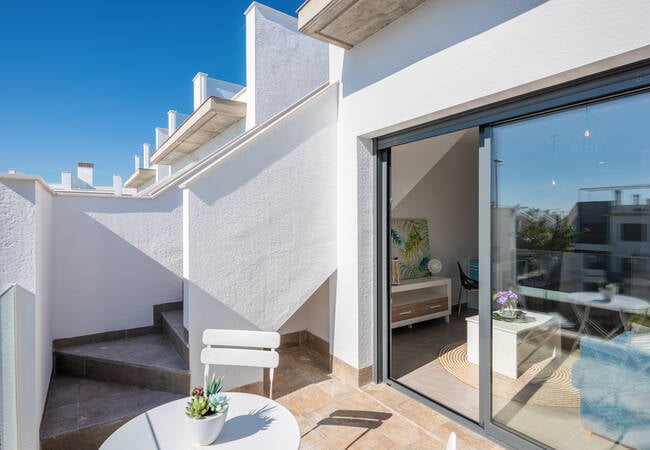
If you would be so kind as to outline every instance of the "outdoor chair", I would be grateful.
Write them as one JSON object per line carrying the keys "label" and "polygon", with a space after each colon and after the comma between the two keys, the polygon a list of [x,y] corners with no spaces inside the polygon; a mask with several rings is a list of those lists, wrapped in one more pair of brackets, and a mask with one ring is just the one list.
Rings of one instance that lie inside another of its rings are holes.
{"label": "outdoor chair", "polygon": [[205,365],[204,374],[204,385],[207,387],[210,365],[221,365],[247,367],[256,367],[269,369],[269,398],[272,398],[274,369],[279,365],[279,354],[274,350],[280,346],[280,334],[275,332],[217,329],[206,329],[203,333],[202,341],[206,347],[202,349],[200,357],[201,363]]}
{"label": "outdoor chair", "polygon": [[457,266],[458,266],[461,289],[459,290],[458,301],[458,316],[460,316],[461,308],[462,305],[461,300],[461,296],[464,291],[466,294],[467,299],[467,292],[474,290],[478,290],[479,285],[477,281],[473,279],[466,275],[461,266],[457,260]]}

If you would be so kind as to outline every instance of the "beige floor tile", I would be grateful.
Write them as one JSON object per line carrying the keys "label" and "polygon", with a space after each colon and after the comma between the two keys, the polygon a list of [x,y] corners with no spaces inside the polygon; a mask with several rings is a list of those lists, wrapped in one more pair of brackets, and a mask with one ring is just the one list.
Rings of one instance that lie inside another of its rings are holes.
{"label": "beige floor tile", "polygon": [[290,410],[294,415],[302,415],[317,410],[326,406],[332,401],[332,397],[317,386],[313,385],[309,385],[296,391],[288,394],[277,400]]}
{"label": "beige floor tile", "polygon": [[403,448],[410,450],[425,450],[438,449],[443,450],[446,446],[446,441],[444,441],[428,436],[409,445]]}
{"label": "beige floor tile", "polygon": [[374,430],[369,430],[348,447],[349,449],[360,450],[372,449],[375,450],[392,450],[401,447],[377,429]]}
{"label": "beige floor tile", "polygon": [[367,393],[381,402],[394,407],[410,399],[408,396],[385,384],[371,384],[361,388]]}
{"label": "beige floor tile", "polygon": [[347,384],[327,373],[323,364],[299,347],[281,349],[282,362],[276,376],[274,391],[279,393],[275,398],[295,415],[301,430],[301,449],[343,449],[347,448],[366,449],[444,449],[449,433],[454,430],[458,435],[458,449],[496,449],[495,444],[487,440],[386,385],[370,385],[360,389]]}
{"label": "beige floor tile", "polygon": [[424,405],[413,400],[408,400],[398,405],[394,408],[405,417],[414,422],[428,431],[432,430],[449,421],[446,417],[439,414]]}
{"label": "beige floor tile", "polygon": [[420,427],[409,421],[402,416],[396,413],[389,419],[384,422],[379,429],[388,437],[395,442],[398,448],[404,448],[421,440],[431,437]]}

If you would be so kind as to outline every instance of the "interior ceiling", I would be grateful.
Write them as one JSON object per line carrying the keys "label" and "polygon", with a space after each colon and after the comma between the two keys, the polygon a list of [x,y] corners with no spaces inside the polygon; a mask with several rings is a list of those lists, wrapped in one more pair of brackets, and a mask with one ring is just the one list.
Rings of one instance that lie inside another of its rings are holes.
{"label": "interior ceiling", "polygon": [[459,143],[478,147],[478,127],[472,128],[442,135],[394,147],[391,152],[391,209],[395,208],[417,184],[442,158],[452,148]]}

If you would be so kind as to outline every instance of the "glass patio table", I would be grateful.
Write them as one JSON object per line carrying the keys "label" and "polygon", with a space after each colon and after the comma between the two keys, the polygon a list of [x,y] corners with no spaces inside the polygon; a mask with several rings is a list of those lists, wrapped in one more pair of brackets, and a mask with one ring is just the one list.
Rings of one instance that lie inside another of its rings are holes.
{"label": "glass patio table", "polygon": [[234,392],[225,394],[229,397],[229,410],[223,430],[215,442],[208,446],[197,446],[192,443],[190,420],[185,414],[185,407],[189,398],[179,399],[154,408],[132,419],[114,432],[101,446],[100,450],[121,450],[125,449],[152,450],[180,450],[197,448],[206,449],[249,449],[254,448],[277,449],[298,449],[300,442],[300,433],[296,419],[285,407],[274,401],[258,395]]}
{"label": "glass patio table", "polygon": [[[568,292],[555,291],[519,285],[517,288],[520,294],[554,301],[568,303],[578,319],[579,323],[578,335],[582,335],[594,331],[605,337],[609,338],[627,324],[627,314],[648,314],[650,311],[650,303],[646,300],[639,298],[620,294],[614,295],[611,301],[605,301],[599,292]],[[608,331],[595,321],[590,319],[590,313],[592,308],[608,310],[618,313],[621,325],[614,330]]]}

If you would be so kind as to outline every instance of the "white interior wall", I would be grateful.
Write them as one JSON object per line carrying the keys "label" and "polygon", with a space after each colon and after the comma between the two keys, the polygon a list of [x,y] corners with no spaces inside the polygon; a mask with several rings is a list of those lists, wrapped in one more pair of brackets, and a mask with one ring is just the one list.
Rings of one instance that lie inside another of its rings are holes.
{"label": "white interior wall", "polygon": [[374,183],[372,176],[374,158],[365,138],[377,136],[528,92],[650,57],[650,36],[646,31],[646,18],[650,16],[650,3],[640,0],[627,1],[625,8],[605,0],[577,0],[569,2],[561,0],[513,2],[509,0],[486,2],[478,0],[430,0],[348,51],[331,49],[330,76],[342,81],[337,154],[339,191],[337,212],[340,219],[338,229],[338,269],[335,334],[341,343],[334,343],[335,355],[356,367],[364,367],[372,363],[372,332],[365,332],[373,329],[374,275],[374,217],[366,211],[373,197]]}
{"label": "white interior wall", "polygon": [[[408,153],[413,149],[420,149],[427,146],[432,153],[443,153],[438,161],[392,211],[392,218],[426,218],[428,222],[431,256],[442,261],[443,269],[438,275],[452,278],[452,303],[456,303],[460,285],[456,261],[460,262],[466,272],[469,258],[478,258],[478,129],[463,132],[462,137],[450,148],[445,148],[447,143],[443,136],[395,147],[391,155],[392,172],[398,171],[403,176],[409,176],[403,165],[409,166],[412,161]],[[438,152],[439,148],[445,152]]]}
{"label": "white interior wall", "polygon": [[182,299],[182,221],[181,190],[172,188],[154,199],[115,198],[61,195],[55,198],[55,287],[54,291],[55,305],[52,312],[54,339],[152,325],[152,305]]}
{"label": "white interior wall", "polygon": [[288,107],[315,89],[327,82],[329,70],[328,44],[298,32],[296,18],[255,2],[254,1],[246,12],[246,38],[247,96],[250,107],[247,111],[247,129],[259,124]]}
{"label": "white interior wall", "polygon": [[[336,140],[337,86],[331,86],[289,115],[188,184],[188,280],[190,351],[193,383],[200,382],[202,368],[198,365],[202,331],[209,327],[278,330],[336,269],[335,159],[331,153]],[[223,368],[227,386],[258,380],[258,374],[247,375],[240,369],[233,372]]]}

